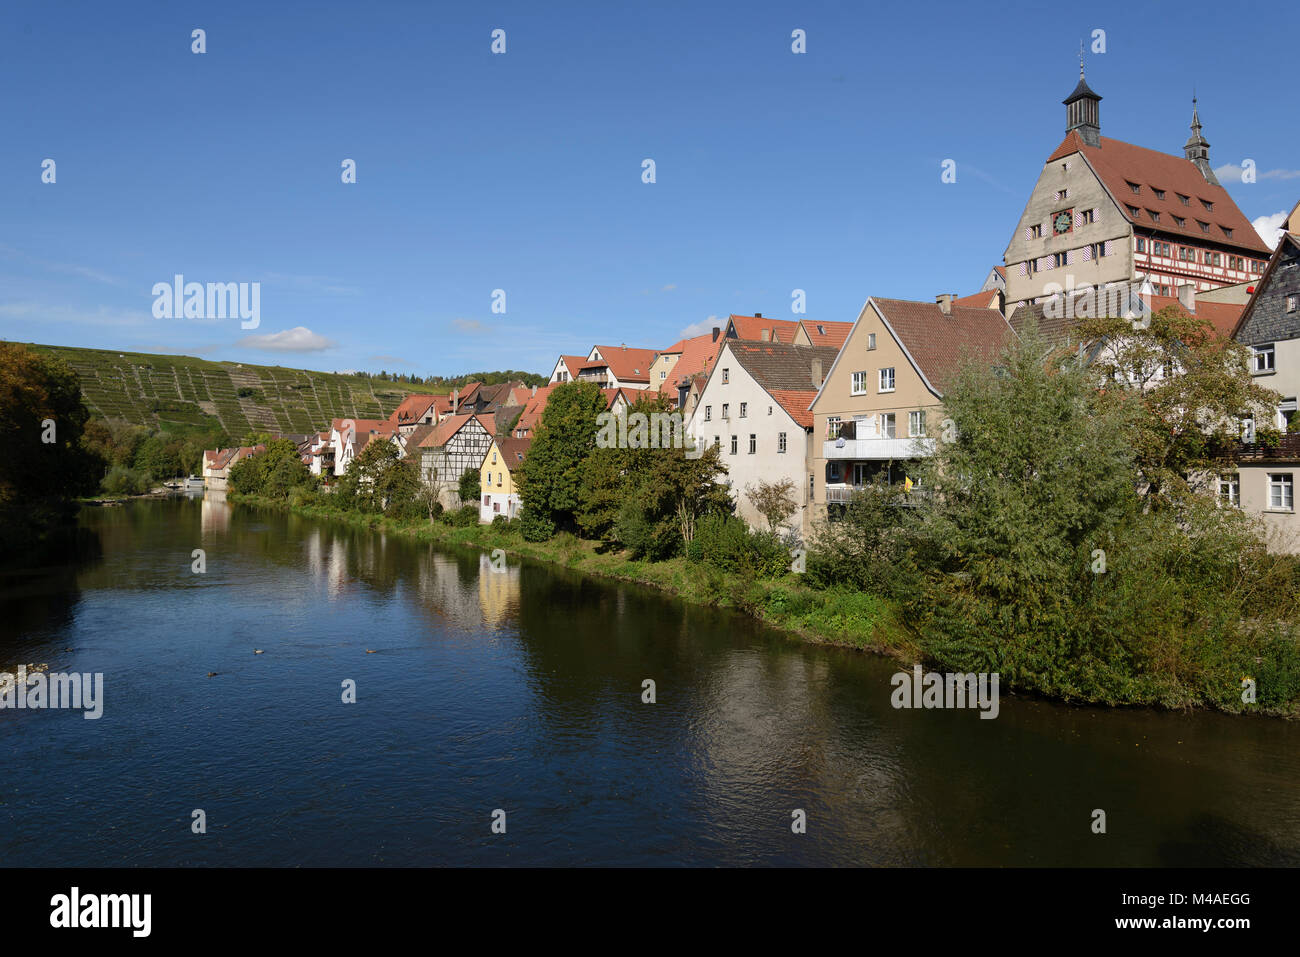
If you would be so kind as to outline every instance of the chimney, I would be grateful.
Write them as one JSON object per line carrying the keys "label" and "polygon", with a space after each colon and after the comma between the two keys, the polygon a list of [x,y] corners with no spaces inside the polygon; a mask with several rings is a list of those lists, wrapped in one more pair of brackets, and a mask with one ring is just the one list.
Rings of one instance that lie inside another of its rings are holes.
{"label": "chimney", "polygon": [[762,318],[762,313],[760,312],[755,312],[754,315],[755,318]]}
{"label": "chimney", "polygon": [[956,294],[942,294],[935,297],[935,301],[944,315],[951,315],[952,302]]}
{"label": "chimney", "polygon": [[538,388],[536,385],[532,385],[531,391],[530,395],[535,396]]}
{"label": "chimney", "polygon": [[813,359],[811,362],[811,378],[813,389],[820,390],[822,383],[822,363],[821,359]]}
{"label": "chimney", "polygon": [[771,330],[767,329],[762,329],[760,332],[760,340],[764,342],[769,342],[771,339]]}
{"label": "chimney", "polygon": [[1180,303],[1186,312],[1191,315],[1194,315],[1196,310],[1196,288],[1194,284],[1190,283],[1183,283],[1178,285],[1177,290],[1177,295]]}
{"label": "chimney", "polygon": [[712,341],[715,342],[717,341],[720,335],[721,331],[720,327],[714,326],[712,329]]}
{"label": "chimney", "polygon": [[451,405],[451,411],[454,415],[458,410],[458,389],[453,389]]}

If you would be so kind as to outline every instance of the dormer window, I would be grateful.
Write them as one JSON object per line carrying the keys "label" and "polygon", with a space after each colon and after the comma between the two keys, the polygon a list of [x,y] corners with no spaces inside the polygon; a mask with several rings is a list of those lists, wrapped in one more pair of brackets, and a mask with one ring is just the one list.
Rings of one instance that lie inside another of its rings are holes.
{"label": "dormer window", "polygon": [[819,335],[825,335],[825,330],[823,325],[819,324],[816,327],[816,328]]}
{"label": "dormer window", "polygon": [[1176,225],[1181,226],[1179,227],[1185,226],[1185,218],[1177,216],[1173,216],[1173,219]]}
{"label": "dormer window", "polygon": [[1221,227],[1226,237],[1231,238],[1233,234],[1233,230],[1228,227]]}
{"label": "dormer window", "polygon": [[1206,211],[1213,211],[1213,203],[1202,199],[1200,200]]}
{"label": "dormer window", "polygon": [[1138,218],[1140,211],[1137,207],[1130,205],[1126,205],[1126,209],[1128,212],[1131,218]]}
{"label": "dormer window", "polygon": [[1182,194],[1176,194],[1181,204],[1185,206],[1190,206],[1190,197]]}
{"label": "dormer window", "polygon": [[1129,181],[1125,181],[1133,194],[1140,194],[1140,188],[1139,184]]}
{"label": "dormer window", "polygon": [[1163,200],[1165,196],[1165,191],[1163,190],[1152,187],[1155,197],[1159,200]]}
{"label": "dormer window", "polygon": [[1198,225],[1203,233],[1208,233],[1211,225],[1207,222],[1197,220]]}
{"label": "dormer window", "polygon": [[1160,215],[1158,212],[1148,209],[1146,211],[1152,221],[1157,223],[1160,222]]}

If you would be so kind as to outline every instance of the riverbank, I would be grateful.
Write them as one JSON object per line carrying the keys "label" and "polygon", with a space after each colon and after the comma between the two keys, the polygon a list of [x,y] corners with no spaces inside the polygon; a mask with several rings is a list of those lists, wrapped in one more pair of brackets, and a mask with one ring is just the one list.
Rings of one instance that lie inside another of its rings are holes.
{"label": "riverbank", "polygon": [[[915,663],[942,671],[954,670],[936,665],[914,630],[905,623],[900,609],[892,600],[848,587],[824,589],[805,586],[793,572],[777,580],[746,577],[682,558],[656,562],[631,560],[622,552],[602,551],[599,544],[563,532],[540,544],[522,539],[517,524],[460,526],[426,519],[397,519],[382,515],[342,510],[319,504],[293,504],[259,496],[230,494],[231,501],[408,537],[421,542],[489,551],[501,548],[506,554],[568,568],[584,574],[651,587],[693,603],[738,610],[803,641],[856,649],[891,658],[910,669]],[[1287,692],[1269,701],[1249,701],[1234,683],[1228,692],[1213,697],[1190,695],[1181,687],[1157,696],[1143,691],[1131,700],[1089,700],[1052,693],[1050,689],[1014,684],[1003,675],[1003,690],[1065,703],[1110,708],[1155,708],[1180,711],[1215,710],[1236,714],[1249,713],[1292,718],[1300,716],[1300,696]],[[1294,688],[1298,682],[1294,648],[1284,662],[1256,656],[1244,672],[1239,664],[1228,666],[1233,676],[1251,674],[1247,680],[1273,688]]]}
{"label": "riverbank", "polygon": [[910,666],[921,659],[920,649],[903,625],[893,603],[881,597],[846,588],[827,591],[803,586],[793,572],[779,580],[752,579],[680,558],[657,562],[631,560],[622,552],[602,552],[597,544],[563,532],[545,543],[524,542],[515,522],[505,526],[482,524],[460,527],[437,521],[396,519],[386,516],[341,510],[319,505],[292,505],[260,496],[230,494],[230,502],[287,511],[310,518],[331,520],[440,545],[472,548],[488,552],[499,549],[512,556],[561,566],[584,574],[651,587],[692,603],[735,609],[809,642],[852,648],[892,657]]}

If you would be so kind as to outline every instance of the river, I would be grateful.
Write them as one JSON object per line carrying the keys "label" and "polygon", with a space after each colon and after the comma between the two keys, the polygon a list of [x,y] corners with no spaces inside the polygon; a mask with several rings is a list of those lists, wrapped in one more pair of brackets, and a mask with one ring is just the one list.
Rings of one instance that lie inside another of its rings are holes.
{"label": "river", "polygon": [[[74,710],[0,710],[0,863],[6,866],[653,865],[1294,865],[1300,863],[1300,723],[1253,717],[1069,707],[1004,693],[996,720],[982,720],[976,710],[896,710],[889,704],[897,663],[853,651],[805,644],[732,612],[692,606],[650,590],[584,578],[550,566],[511,561],[499,572],[478,552],[455,552],[331,523],[208,499],[153,500],[83,511],[82,524],[100,542],[98,557],[0,576],[0,672],[45,663],[51,672],[103,673],[103,715],[95,721]],[[644,680],[655,681],[656,703],[642,703]],[[806,815],[806,834],[791,831],[796,808]],[[193,834],[194,810],[204,812],[207,833]],[[1106,833],[1092,832],[1096,809],[1106,812]],[[203,549],[206,571],[193,572],[193,550]],[[346,681],[356,682],[356,703],[343,703]],[[505,833],[492,832],[497,810],[504,811]]]}

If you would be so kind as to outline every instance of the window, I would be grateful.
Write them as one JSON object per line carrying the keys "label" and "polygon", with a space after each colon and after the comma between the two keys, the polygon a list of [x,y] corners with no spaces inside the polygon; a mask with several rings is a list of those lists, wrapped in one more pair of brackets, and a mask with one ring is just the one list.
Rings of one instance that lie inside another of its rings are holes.
{"label": "window", "polygon": [[851,395],[861,395],[867,393],[866,378],[867,373],[863,371],[852,373],[851,382]]}
{"label": "window", "polygon": [[714,437],[714,445],[720,447],[720,437],[716,435]]}
{"label": "window", "polygon": [[739,406],[739,417],[743,418],[747,417],[747,402],[741,402]]}
{"label": "window", "polygon": [[882,413],[880,417],[881,423],[881,433],[882,437],[892,439],[896,437],[896,418],[894,413]]}
{"label": "window", "polygon": [[1228,268],[1232,270],[1242,271],[1244,268],[1244,261],[1243,257],[1229,255],[1227,258]]}
{"label": "window", "polygon": [[1059,252],[1054,254],[1053,255],[1053,264],[1055,268],[1061,268],[1068,265],[1068,252]]}
{"label": "window", "polygon": [[1269,474],[1269,508],[1290,511],[1294,509],[1294,481],[1291,473]]}
{"label": "window", "polygon": [[1134,194],[1140,194],[1140,188],[1139,184],[1130,181],[1126,181],[1127,185]]}
{"label": "window", "polygon": [[1233,235],[1233,230],[1228,227],[1221,227],[1224,233],[1227,238],[1231,238]]}
{"label": "window", "polygon": [[1165,196],[1165,191],[1163,190],[1152,187],[1153,192],[1156,198],[1160,200],[1163,200]]}
{"label": "window", "polygon": [[1147,243],[1145,239],[1139,237],[1136,241],[1136,250],[1139,252],[1145,252]]}
{"label": "window", "polygon": [[1218,486],[1218,500],[1232,506],[1240,507],[1240,481],[1238,475],[1228,475],[1219,477]]}
{"label": "window", "polygon": [[1182,194],[1176,194],[1181,204],[1185,206],[1190,206],[1190,197]]}
{"label": "window", "polygon": [[1257,374],[1275,371],[1275,365],[1274,344],[1253,347],[1253,372]]}
{"label": "window", "polygon": [[768,408],[767,413],[769,416],[773,414],[773,406],[769,404]]}
{"label": "window", "polygon": [[817,324],[816,327],[819,335],[825,335],[825,330],[823,324]]}
{"label": "window", "polygon": [[706,405],[704,408],[704,421],[711,421],[711,405]]}
{"label": "window", "polygon": [[879,392],[892,392],[895,388],[895,371],[893,367],[888,368],[883,368],[879,370]]}
{"label": "window", "polygon": [[841,420],[840,416],[830,416],[827,420],[827,435],[828,439],[833,439],[838,438],[840,434]]}
{"label": "window", "polygon": [[1131,218],[1137,218],[1139,214],[1139,210],[1136,206],[1128,205],[1126,203],[1126,208]]}
{"label": "window", "polygon": [[1091,224],[1095,222],[1096,216],[1096,209],[1087,209],[1082,212],[1082,222],[1085,224]]}
{"label": "window", "polygon": [[1104,242],[1092,243],[1090,247],[1091,256],[1094,261],[1105,257],[1109,254],[1107,248],[1107,244]]}
{"label": "window", "polygon": [[785,453],[787,450],[787,432],[778,432],[778,453]]}
{"label": "window", "polygon": [[868,336],[868,344],[867,346],[868,350],[872,350],[876,349],[876,334],[871,332]]}
{"label": "window", "polygon": [[1056,192],[1055,195],[1056,200],[1062,200],[1068,198],[1068,189],[1061,189]]}
{"label": "window", "polygon": [[737,454],[738,448],[738,436],[732,435],[730,438],[730,454],[733,455]]}
{"label": "window", "polygon": [[721,407],[721,417],[723,420],[727,420],[730,418],[729,413],[729,403],[723,403]]}
{"label": "window", "polygon": [[1210,228],[1210,223],[1198,220],[1197,219],[1197,223],[1203,233],[1208,233]]}
{"label": "window", "polygon": [[724,367],[722,370],[722,383],[726,385],[729,381],[729,368]]}
{"label": "window", "polygon": [[916,437],[924,436],[926,433],[926,419],[924,410],[909,412],[909,437]]}
{"label": "window", "polygon": [[1039,265],[1037,259],[1032,259],[1025,262],[1027,275],[1033,275],[1039,271]]}
{"label": "window", "polygon": [[756,454],[756,434],[749,434],[749,454]]}
{"label": "window", "polygon": [[1177,226],[1181,227],[1185,226],[1185,218],[1174,215],[1172,218]]}
{"label": "window", "polygon": [[1294,295],[1295,294],[1286,296],[1286,312],[1295,312],[1297,308],[1298,302],[1300,302],[1300,296]]}
{"label": "window", "polygon": [[1213,211],[1213,203],[1201,199],[1200,201],[1207,212],[1208,211]]}
{"label": "window", "polygon": [[1158,212],[1148,209],[1147,208],[1147,212],[1152,221],[1157,223],[1160,222],[1160,215]]}
{"label": "window", "polygon": [[666,370],[661,370],[660,375],[661,380],[667,379],[666,378]]}
{"label": "window", "polygon": [[1042,224],[1035,224],[1030,227],[1030,238],[1042,238]]}

